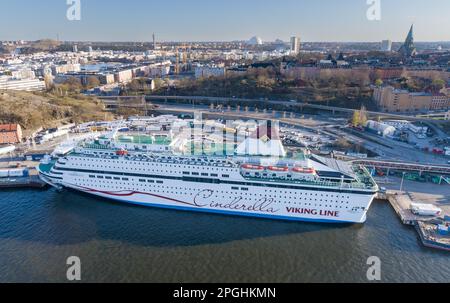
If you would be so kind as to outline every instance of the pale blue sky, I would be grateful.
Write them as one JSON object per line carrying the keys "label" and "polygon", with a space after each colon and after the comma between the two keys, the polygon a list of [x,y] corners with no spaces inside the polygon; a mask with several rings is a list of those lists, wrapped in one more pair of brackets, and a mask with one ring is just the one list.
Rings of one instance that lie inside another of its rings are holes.
{"label": "pale blue sky", "polygon": [[218,41],[245,40],[256,34],[266,41],[271,41],[279,38],[286,41],[293,35],[300,35],[303,41],[378,41],[385,39],[400,41],[404,39],[411,23],[415,23],[415,37],[417,41],[450,41],[450,0],[381,0],[381,21],[367,21],[366,14],[368,7],[365,0],[196,0],[82,0],[81,21],[67,21],[66,16],[67,5],[65,0],[0,0],[0,40],[31,40],[45,38],[55,38],[58,32],[61,40],[112,41],[150,41],[152,32],[157,33],[157,39],[167,41]]}

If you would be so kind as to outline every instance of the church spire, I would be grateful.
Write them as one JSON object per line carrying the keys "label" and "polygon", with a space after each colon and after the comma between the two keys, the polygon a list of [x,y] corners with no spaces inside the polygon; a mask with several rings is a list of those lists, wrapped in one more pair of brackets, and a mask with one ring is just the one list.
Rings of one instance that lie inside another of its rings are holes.
{"label": "church spire", "polygon": [[412,24],[408,34],[404,44],[402,46],[399,50],[399,53],[403,55],[405,57],[409,58],[415,55],[416,53],[416,49],[414,45],[413,29],[413,25]]}

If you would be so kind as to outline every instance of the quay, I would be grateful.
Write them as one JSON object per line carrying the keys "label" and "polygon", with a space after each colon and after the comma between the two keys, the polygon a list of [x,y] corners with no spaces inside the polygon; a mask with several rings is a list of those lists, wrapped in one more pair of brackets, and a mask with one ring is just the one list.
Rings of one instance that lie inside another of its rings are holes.
{"label": "quay", "polygon": [[[394,182],[388,185],[391,189],[379,194],[378,199],[387,200],[399,217],[403,224],[413,226],[417,233],[422,244],[426,247],[448,251],[450,251],[450,233],[443,233],[439,231],[439,226],[445,226],[450,224],[448,220],[450,216],[450,187],[447,185],[441,185],[426,183],[422,183],[414,181],[407,181],[404,185],[405,190],[403,191],[392,189],[392,187],[400,183]],[[411,210],[411,203],[417,203],[430,204],[439,207],[443,212],[438,216],[423,216],[414,214]]]}
{"label": "quay", "polygon": [[416,229],[424,246],[432,248],[450,251],[450,237],[441,235],[436,228],[436,224],[432,224],[425,222],[419,222],[415,226]]}
{"label": "quay", "polygon": [[37,175],[31,175],[33,176],[25,177],[11,178],[3,180],[0,180],[0,189],[21,188],[33,188],[42,189],[47,187],[47,184],[41,180],[39,178]]}
{"label": "quay", "polygon": [[37,166],[38,162],[28,161],[14,161],[12,162],[0,162],[0,170],[4,172],[8,170],[19,170],[19,175],[12,175],[0,177],[0,189],[27,188],[43,189],[48,185],[39,178],[38,173],[35,167]]}

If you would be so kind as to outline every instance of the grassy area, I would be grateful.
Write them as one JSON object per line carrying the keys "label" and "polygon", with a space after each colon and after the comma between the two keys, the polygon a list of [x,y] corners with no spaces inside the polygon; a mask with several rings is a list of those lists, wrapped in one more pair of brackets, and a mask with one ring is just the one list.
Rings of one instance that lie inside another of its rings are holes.
{"label": "grassy area", "polygon": [[21,125],[25,131],[26,135],[41,127],[48,128],[55,127],[64,123],[77,123],[96,120],[109,120],[114,117],[109,113],[105,112],[103,103],[101,101],[88,97],[77,95],[61,97],[46,93],[35,93],[6,91],[8,92],[0,92],[0,123],[17,123]]}

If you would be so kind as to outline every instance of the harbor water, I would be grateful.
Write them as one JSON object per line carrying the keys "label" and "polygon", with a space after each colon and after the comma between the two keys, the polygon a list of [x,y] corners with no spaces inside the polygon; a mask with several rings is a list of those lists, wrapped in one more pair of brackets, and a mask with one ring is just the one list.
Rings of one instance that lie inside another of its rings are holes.
{"label": "harbor water", "polygon": [[336,225],[277,221],[147,208],[120,204],[70,191],[31,190],[0,190],[0,282],[66,282],[67,257],[78,256],[81,260],[81,277],[83,282],[367,282],[368,258],[375,255],[381,259],[381,278],[383,282],[450,282],[450,257],[449,253],[423,247],[414,229],[403,225],[389,204],[381,201],[375,202],[370,210],[366,225]]}

